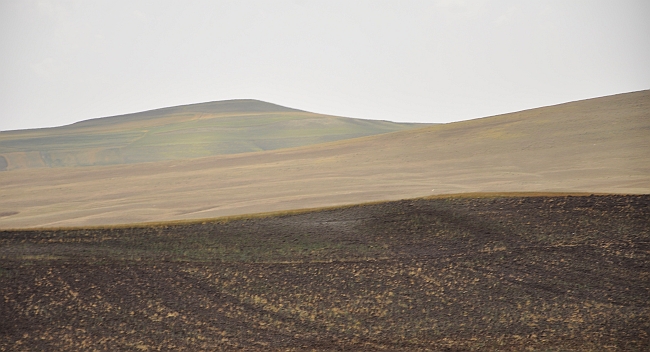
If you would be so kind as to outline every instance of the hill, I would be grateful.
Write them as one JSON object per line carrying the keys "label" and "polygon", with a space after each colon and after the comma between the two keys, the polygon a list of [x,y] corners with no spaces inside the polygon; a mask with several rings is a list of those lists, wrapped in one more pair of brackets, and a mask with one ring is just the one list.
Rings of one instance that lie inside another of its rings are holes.
{"label": "hill", "polygon": [[440,194],[476,192],[568,192],[650,194],[650,91],[642,91],[563,104],[473,120],[296,148],[173,161],[100,167],[16,170],[0,173],[3,186],[0,190],[0,224],[0,228],[49,226],[96,225],[191,219],[419,197]]}
{"label": "hill", "polygon": [[502,197],[419,199],[277,216],[150,226],[48,230],[0,231],[0,350],[57,351],[61,350],[298,351],[647,351],[650,347],[650,245],[650,196]]}
{"label": "hill", "polygon": [[230,100],[188,105],[154,110],[131,114],[87,120],[61,127],[0,132],[0,170],[39,167],[63,167],[105,165],[183,159],[294,147],[422,127],[421,124],[398,123],[338,117],[311,113],[255,100]]}

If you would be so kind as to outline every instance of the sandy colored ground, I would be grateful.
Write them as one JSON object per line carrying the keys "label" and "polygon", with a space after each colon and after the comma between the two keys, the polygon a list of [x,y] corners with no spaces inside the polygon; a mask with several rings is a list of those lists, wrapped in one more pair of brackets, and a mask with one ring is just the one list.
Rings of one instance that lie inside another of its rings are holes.
{"label": "sandy colored ground", "polygon": [[407,198],[439,194],[473,192],[517,192],[526,191],[650,194],[650,90],[570,103],[498,116],[307,147],[188,160],[101,167],[13,170],[0,173],[0,228],[79,226],[205,218],[229,215]]}

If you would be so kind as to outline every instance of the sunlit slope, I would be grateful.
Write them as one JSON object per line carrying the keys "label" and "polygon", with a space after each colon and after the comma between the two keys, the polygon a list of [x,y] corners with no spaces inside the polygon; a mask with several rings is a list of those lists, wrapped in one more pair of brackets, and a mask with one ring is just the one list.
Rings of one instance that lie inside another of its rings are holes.
{"label": "sunlit slope", "polygon": [[0,132],[0,169],[15,169],[19,168],[106,165],[192,158],[294,147],[414,128],[422,125],[344,118],[311,113],[254,100],[231,100],[167,108],[126,115],[94,119],[56,128]]}
{"label": "sunlit slope", "polygon": [[479,192],[535,192],[650,193],[650,90],[564,104],[491,117],[355,139],[289,149],[210,157],[200,159],[102,167],[17,170],[0,173],[0,205],[0,227],[95,225],[190,219],[355,203],[454,193]]}

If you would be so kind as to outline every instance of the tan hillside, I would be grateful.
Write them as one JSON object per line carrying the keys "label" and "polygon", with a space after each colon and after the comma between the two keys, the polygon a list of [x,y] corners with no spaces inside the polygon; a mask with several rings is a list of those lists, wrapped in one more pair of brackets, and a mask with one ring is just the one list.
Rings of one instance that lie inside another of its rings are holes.
{"label": "tan hillside", "polygon": [[324,206],[464,192],[582,192],[605,193],[650,193],[650,90],[575,102],[503,115],[349,140],[289,149],[153,163],[95,167],[17,170],[0,173],[0,214],[0,228],[47,226],[98,225],[199,218]]}

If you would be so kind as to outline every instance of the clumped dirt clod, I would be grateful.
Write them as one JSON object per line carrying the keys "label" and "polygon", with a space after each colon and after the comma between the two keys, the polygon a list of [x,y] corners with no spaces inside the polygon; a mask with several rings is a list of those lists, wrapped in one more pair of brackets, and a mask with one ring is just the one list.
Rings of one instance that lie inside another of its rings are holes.
{"label": "clumped dirt clod", "polygon": [[588,197],[519,197],[418,199],[274,217],[148,227],[0,232],[0,350],[341,350],[648,350],[650,341],[650,196],[592,196]]}

